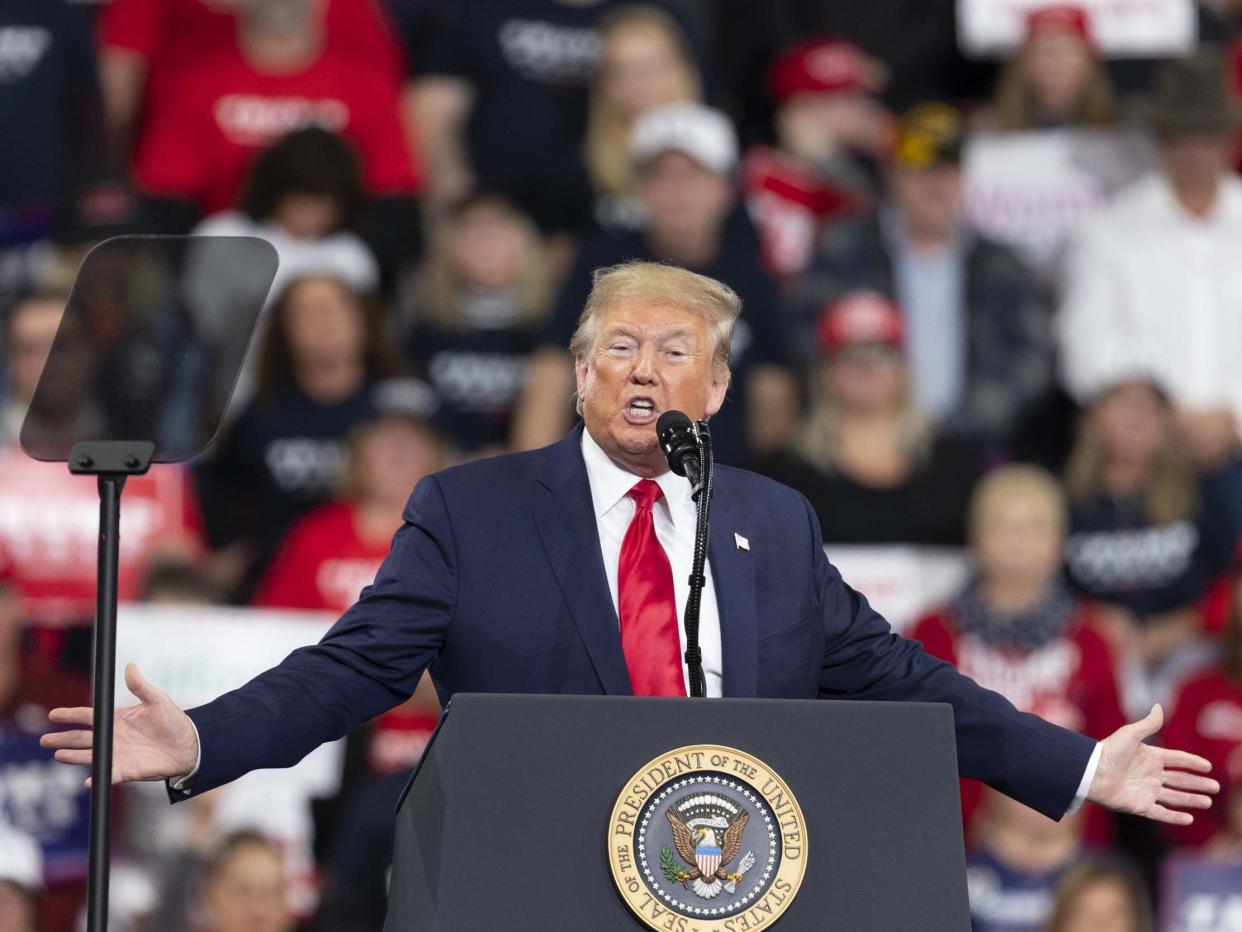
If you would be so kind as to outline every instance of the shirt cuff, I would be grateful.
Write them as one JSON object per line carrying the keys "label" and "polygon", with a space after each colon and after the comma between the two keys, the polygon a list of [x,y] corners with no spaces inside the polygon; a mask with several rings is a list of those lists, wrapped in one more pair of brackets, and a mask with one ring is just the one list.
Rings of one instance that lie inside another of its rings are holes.
{"label": "shirt cuff", "polygon": [[1088,762],[1074,798],[1066,813],[1067,815],[1071,815],[1078,811],[1086,799],[1098,767],[1102,751],[1102,742],[1097,742],[1094,750]]}
{"label": "shirt cuff", "polygon": [[193,769],[186,775],[175,778],[169,778],[168,783],[170,790],[189,796],[192,790],[191,784],[201,765],[201,742],[197,728],[191,717],[190,723],[194,731],[196,747],[196,759]]}

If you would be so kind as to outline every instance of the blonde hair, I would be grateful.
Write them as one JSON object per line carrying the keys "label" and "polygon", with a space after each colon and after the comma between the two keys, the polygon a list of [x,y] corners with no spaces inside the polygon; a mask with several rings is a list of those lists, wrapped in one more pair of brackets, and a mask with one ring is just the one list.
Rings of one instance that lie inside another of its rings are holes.
{"label": "blonde hair", "polygon": [[1041,467],[1028,464],[1013,464],[998,468],[984,476],[977,486],[972,496],[968,513],[968,523],[971,536],[975,535],[981,526],[984,516],[1002,500],[1027,496],[1042,499],[1055,516],[1061,531],[1065,532],[1067,521],[1065,497],[1061,487],[1053,475]]}
{"label": "blonde hair", "polygon": [[[838,451],[841,415],[837,401],[828,392],[814,392],[811,410],[802,423],[794,440],[794,447],[805,461],[823,473],[837,472],[836,458]],[[924,463],[930,454],[934,436],[931,423],[919,410],[914,401],[907,377],[899,402],[898,429],[903,450],[918,464]]]}
{"label": "blonde hair", "polygon": [[1087,861],[1070,869],[1059,881],[1054,892],[1053,905],[1045,928],[1046,932],[1060,932],[1067,928],[1080,899],[1086,890],[1099,883],[1114,883],[1122,888],[1129,904],[1136,932],[1150,932],[1152,925],[1150,906],[1140,880],[1133,869],[1118,862]]}
{"label": "blonde hair", "polygon": [[346,436],[347,454],[345,468],[336,488],[338,499],[353,502],[362,498],[365,488],[361,451],[371,437],[394,424],[403,425],[415,432],[425,442],[434,449],[435,470],[448,465],[449,449],[446,438],[428,421],[418,416],[387,411],[353,428]]}
{"label": "blonde hair", "polygon": [[[1005,131],[1019,131],[1039,128],[1036,124],[1036,101],[1025,74],[1024,49],[1006,63],[998,80],[993,103],[993,128]],[[1075,112],[1072,117],[1075,126],[1104,126],[1118,122],[1118,111],[1112,86],[1106,67],[1102,61],[1093,56],[1087,81],[1079,96]]]}
{"label": "blonde hair", "polygon": [[[1145,518],[1155,524],[1167,524],[1191,518],[1199,506],[1198,492],[1193,469],[1166,427],[1166,435],[1152,462],[1141,491]],[[1102,492],[1106,455],[1093,412],[1089,411],[1079,419],[1075,442],[1065,469],[1065,481],[1071,502],[1086,503]]]}
{"label": "blonde hair", "polygon": [[425,270],[418,284],[418,313],[420,319],[447,328],[465,329],[458,297],[462,285],[452,265],[450,242],[462,217],[476,209],[496,211],[502,221],[516,228],[522,244],[518,264],[518,276],[515,283],[520,309],[517,323],[531,328],[541,321],[550,307],[552,296],[552,282],[539,233],[529,217],[499,194],[482,193],[474,196],[454,209],[449,220],[438,229],[432,243]]}
{"label": "blonde hair", "polygon": [[585,359],[595,342],[603,312],[622,301],[637,301],[678,306],[708,320],[713,336],[712,365],[713,377],[719,381],[729,382],[730,346],[735,323],[741,311],[741,300],[730,287],[719,281],[676,266],[647,261],[632,261],[594,270],[592,287],[569,345],[569,351],[576,364]]}
{"label": "blonde hair", "polygon": [[[596,190],[611,195],[625,195],[632,191],[634,181],[630,157],[631,116],[618,112],[607,100],[603,92],[604,70],[602,66],[597,72],[592,87],[583,151],[584,160]],[[661,9],[652,6],[637,5],[623,7],[602,17],[598,29],[602,48],[615,36],[628,30],[655,32],[675,55],[680,72],[678,85],[670,99],[660,103],[701,102],[702,92],[695,61],[682,31],[675,20]]]}

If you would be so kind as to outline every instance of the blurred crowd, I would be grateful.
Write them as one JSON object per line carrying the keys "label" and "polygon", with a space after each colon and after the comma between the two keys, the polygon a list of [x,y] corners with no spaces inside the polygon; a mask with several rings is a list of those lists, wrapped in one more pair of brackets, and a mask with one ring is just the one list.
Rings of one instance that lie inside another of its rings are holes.
{"label": "blurred crowd", "polygon": [[[0,899],[0,932],[76,929],[84,887],[83,846],[42,793],[57,778],[36,743],[47,707],[88,701],[96,523],[94,485],[21,454],[17,438],[83,256],[95,242],[123,232],[261,236],[281,260],[220,437],[192,466],[158,466],[125,487],[122,600],[341,612],[374,575],[416,480],[453,462],[549,444],[575,422],[569,341],[596,268],[636,258],[667,261],[723,280],[742,297],[728,402],[711,425],[719,460],[763,472],[803,492],[820,517],[827,546],[958,548],[969,557],[968,581],[906,632],[1018,706],[1100,739],[1161,701],[1165,742],[1209,757],[1224,788],[1216,807],[1171,833],[1087,807],[1055,824],[968,780],[962,787],[972,910],[980,932],[1149,932],[1178,879],[1227,868],[1225,886],[1242,890],[1242,185],[1242,2],[1199,0],[1195,46],[1176,58],[1111,60],[1099,44],[1091,5],[1027,5],[1020,41],[999,61],[971,60],[959,49],[954,0],[97,0],[6,0],[0,7]],[[118,845],[113,928],[170,932],[380,928],[394,803],[436,720],[440,701],[428,678],[409,702],[349,737],[340,793],[315,803],[310,896],[292,897],[290,860],[279,839],[252,829],[221,830],[205,797],[155,844]],[[1051,217],[1012,216],[1026,169],[1004,172],[1018,145],[1032,171],[1056,175],[1064,155],[1096,182],[1090,197],[1064,197]],[[229,290],[199,288],[200,318],[228,328]],[[56,805],[81,814],[72,785]],[[984,197],[975,180],[999,160]]]}

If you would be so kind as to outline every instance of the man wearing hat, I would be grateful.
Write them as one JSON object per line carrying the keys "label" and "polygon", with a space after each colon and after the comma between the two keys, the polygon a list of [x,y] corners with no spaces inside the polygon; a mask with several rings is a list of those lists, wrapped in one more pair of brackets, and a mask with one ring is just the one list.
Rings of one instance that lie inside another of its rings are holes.
{"label": "man wearing hat", "polygon": [[964,132],[961,114],[945,104],[929,103],[915,108],[903,117],[892,158],[889,201],[868,215],[827,229],[798,294],[798,304],[805,309],[808,330],[817,310],[840,295],[863,288],[891,295],[904,314],[912,394],[919,409],[946,433],[994,448],[1004,448],[1017,417],[1044,393],[1051,380],[1051,333],[1033,274],[1011,250],[972,231],[962,216],[961,156]]}
{"label": "man wearing hat", "polygon": [[564,351],[592,284],[592,270],[636,258],[668,262],[723,281],[742,297],[743,309],[732,343],[735,377],[729,397],[711,425],[718,460],[737,464],[747,461],[755,441],[769,449],[791,432],[797,413],[797,381],[786,366],[786,316],[774,282],[760,264],[753,228],[738,204],[734,178],[739,154],[733,127],[722,112],[699,104],[673,104],[652,109],[637,121],[630,142],[637,183],[637,197],[646,219],[640,231],[620,235],[599,231],[585,239],[540,337],[516,420],[515,445],[528,449],[554,441],[570,426],[571,370]]}
{"label": "man wearing hat", "polygon": [[1089,401],[1105,387],[1135,376],[1156,378],[1170,393],[1186,450],[1226,503],[1232,530],[1242,533],[1242,460],[1239,455],[1242,395],[1242,182],[1230,172],[1239,114],[1228,90],[1221,58],[1212,51],[1168,63],[1158,76],[1148,117],[1159,140],[1161,167],[1120,195],[1109,208],[1085,224],[1072,251],[1068,284],[1057,322],[1064,383],[1080,401]]}

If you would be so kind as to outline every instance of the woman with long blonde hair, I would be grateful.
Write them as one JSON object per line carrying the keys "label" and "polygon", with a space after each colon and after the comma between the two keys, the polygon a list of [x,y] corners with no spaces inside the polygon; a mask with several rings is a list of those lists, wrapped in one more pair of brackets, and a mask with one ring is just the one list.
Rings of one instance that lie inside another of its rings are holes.
{"label": "woman with long blonde hair", "polygon": [[819,517],[826,541],[841,543],[910,543],[960,545],[965,537],[963,514],[981,462],[974,449],[939,435],[913,402],[903,350],[904,328],[900,312],[888,298],[872,291],[849,292],[822,310],[817,331],[818,364],[812,376],[811,406],[791,450],[757,466],[760,470],[806,494]]}
{"label": "woman with long blonde hair", "polygon": [[407,302],[410,327],[405,340],[406,356],[435,389],[441,405],[438,422],[466,454],[498,452],[508,444],[512,412],[524,384],[537,329],[548,311],[552,295],[550,274],[542,242],[532,220],[501,195],[480,191],[457,203],[437,230],[425,264]]}
{"label": "woman with long blonde hair", "polygon": [[1073,5],[1050,5],[1033,9],[1027,16],[1025,41],[1005,66],[998,81],[989,128],[1005,131],[1016,131],[1068,127],[1106,126],[1117,123],[1118,113],[1111,81],[1104,63],[1093,48],[1087,11]]}
{"label": "woman with long blonde hair", "polygon": [[602,17],[599,25],[600,59],[592,88],[583,155],[597,198],[596,219],[606,226],[633,228],[640,219],[632,199],[634,184],[630,154],[630,135],[637,118],[650,109],[672,103],[701,102],[703,94],[697,65],[684,33],[669,14],[654,6],[637,5],[622,7]]}
{"label": "woman with long blonde hair", "polygon": [[1199,604],[1212,577],[1227,566],[1231,544],[1216,527],[1210,507],[1206,509],[1196,475],[1177,440],[1172,407],[1162,389],[1150,380],[1138,378],[1122,382],[1101,393],[1083,413],[1065,477],[1070,503],[1070,531],[1066,552],[1068,579],[1081,594],[1112,607],[1118,643],[1134,649],[1152,671],[1194,640],[1199,627]]}

